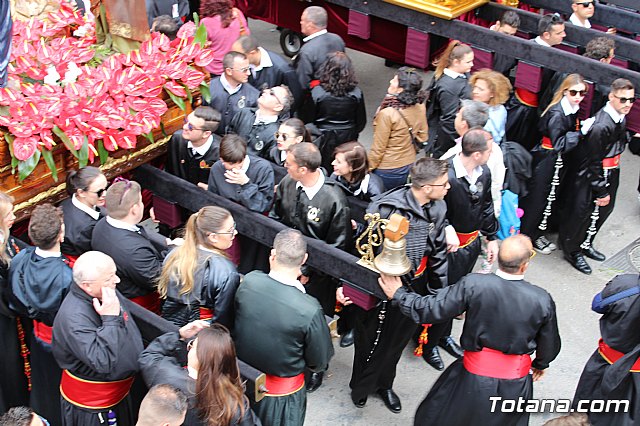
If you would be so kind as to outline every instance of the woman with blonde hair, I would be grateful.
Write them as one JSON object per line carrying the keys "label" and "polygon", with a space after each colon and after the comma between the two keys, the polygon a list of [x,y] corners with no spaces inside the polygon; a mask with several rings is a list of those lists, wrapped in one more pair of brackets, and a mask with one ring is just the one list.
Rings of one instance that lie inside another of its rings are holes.
{"label": "woman with blonde hair", "polygon": [[471,47],[456,40],[452,40],[437,61],[436,67],[430,89],[427,114],[429,129],[429,150],[434,158],[439,158],[449,149],[455,145],[455,140],[458,136],[455,128],[454,121],[462,99],[471,99],[471,88],[468,82],[469,73],[473,66],[474,54]]}
{"label": "woman with blonde hair", "polygon": [[569,74],[556,91],[550,104],[542,114],[539,124],[539,129],[543,136],[541,141],[531,150],[533,159],[532,163],[533,173],[528,186],[529,194],[521,200],[520,206],[524,211],[524,215],[521,221],[521,232],[529,236],[535,249],[542,254],[549,254],[558,247],[552,243],[541,233],[547,229],[549,217],[552,212],[552,205],[556,197],[562,176],[560,171],[564,166],[562,156],[576,147],[579,142],[580,134],[580,123],[577,117],[580,105],[588,90],[585,80],[578,74]]}
{"label": "woman with blonde hair", "polygon": [[483,102],[489,106],[489,118],[484,128],[492,134],[495,143],[501,144],[505,136],[505,129],[507,117],[507,111],[504,105],[508,100],[512,90],[512,86],[508,78],[498,72],[488,69],[482,69],[472,74],[469,82],[472,88],[472,100]]}
{"label": "woman with blonde hair", "polygon": [[237,233],[235,221],[228,210],[214,206],[206,206],[189,218],[185,229],[184,244],[171,252],[165,260],[157,289],[164,300],[161,316],[179,326],[183,326],[191,321],[199,319],[208,319],[230,327],[233,325],[233,307],[235,294],[241,278],[234,265],[224,253],[232,244]]}

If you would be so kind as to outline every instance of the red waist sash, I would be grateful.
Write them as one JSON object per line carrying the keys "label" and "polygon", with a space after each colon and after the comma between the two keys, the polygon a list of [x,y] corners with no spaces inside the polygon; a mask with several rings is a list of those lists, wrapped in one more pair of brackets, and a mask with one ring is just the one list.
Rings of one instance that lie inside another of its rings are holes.
{"label": "red waist sash", "polygon": [[68,260],[68,266],[72,269],[74,265],[79,256],[70,255],[68,254],[64,254],[64,255]]}
{"label": "red waist sash", "polygon": [[133,302],[156,314],[160,315],[160,301],[158,293],[154,291],[146,295],[136,297],[129,299]]}
{"label": "red waist sash", "polygon": [[94,409],[103,409],[115,406],[127,396],[134,380],[134,377],[112,382],[101,382],[82,379],[75,376],[66,370],[63,370],[60,385],[60,390],[61,394],[66,400],[75,405],[80,407]]}
{"label": "red waist sash", "polygon": [[466,370],[472,374],[499,379],[517,379],[525,377],[529,373],[531,366],[531,358],[528,354],[518,355],[509,355],[493,349],[487,348],[483,348],[480,352],[470,351],[464,351],[463,364]]}
{"label": "red waist sash", "polygon": [[619,166],[621,154],[619,154],[613,157],[603,159],[602,164],[604,169],[611,169],[618,168]]}
{"label": "red waist sash", "polygon": [[35,336],[46,343],[51,344],[52,342],[52,328],[37,320],[33,320],[33,331]]}
{"label": "red waist sash", "polygon": [[311,89],[315,88],[315,87],[320,85],[320,80],[316,79],[315,80],[311,80],[309,84],[309,89]]}
{"label": "red waist sash", "polygon": [[515,94],[517,99],[523,104],[530,107],[538,107],[539,105],[538,94],[521,88],[515,88]]}
{"label": "red waist sash", "polygon": [[302,389],[305,383],[304,377],[304,373],[299,373],[301,374],[291,377],[280,377],[267,374],[265,376],[265,383],[267,390],[266,395],[274,397],[285,396],[295,393]]}
{"label": "red waist sash", "polygon": [[549,150],[553,150],[553,146],[551,141],[549,137],[545,136],[543,136],[541,144],[542,148]]}
{"label": "red waist sash", "polygon": [[[625,354],[612,348],[605,343],[601,337],[598,346],[598,350],[603,359],[605,359],[609,364],[613,364],[625,355]],[[633,365],[630,370],[630,372],[640,372],[640,357]]]}
{"label": "red waist sash", "polygon": [[414,276],[414,278],[418,278],[419,277],[426,271],[428,259],[428,256],[423,256]]}
{"label": "red waist sash", "polygon": [[456,232],[460,242],[459,247],[459,249],[463,248],[471,244],[472,243],[477,239],[479,235],[479,231],[477,230],[470,233],[462,233]]}
{"label": "red waist sash", "polygon": [[211,320],[213,316],[213,310],[212,310],[209,308],[204,307],[200,307],[199,310],[200,321],[201,320]]}

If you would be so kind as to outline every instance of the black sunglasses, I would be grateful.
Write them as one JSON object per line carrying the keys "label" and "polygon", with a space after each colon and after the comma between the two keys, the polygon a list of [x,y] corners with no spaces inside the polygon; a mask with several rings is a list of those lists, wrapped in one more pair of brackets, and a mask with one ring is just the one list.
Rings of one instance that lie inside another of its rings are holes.
{"label": "black sunglasses", "polygon": [[577,2],[574,4],[580,5],[585,8],[587,8],[590,6],[596,7],[595,2],[591,1],[586,1],[584,2]]}
{"label": "black sunglasses", "polygon": [[119,176],[114,179],[113,183],[123,182],[125,185],[124,189],[120,197],[118,203],[119,207],[122,203],[125,196],[132,186],[132,182],[129,180],[125,178]]}
{"label": "black sunglasses", "polygon": [[108,188],[104,188],[97,191],[92,191],[86,190],[86,192],[88,192],[96,194],[98,197],[98,198],[102,197],[102,196],[107,189]]}
{"label": "black sunglasses", "polygon": [[576,96],[578,93],[580,96],[584,96],[589,92],[586,90],[568,90],[568,92],[570,95],[571,96]]}
{"label": "black sunglasses", "polygon": [[635,102],[635,98],[631,97],[633,98],[620,97],[615,95],[613,96],[618,99],[621,103],[629,103],[633,104]]}

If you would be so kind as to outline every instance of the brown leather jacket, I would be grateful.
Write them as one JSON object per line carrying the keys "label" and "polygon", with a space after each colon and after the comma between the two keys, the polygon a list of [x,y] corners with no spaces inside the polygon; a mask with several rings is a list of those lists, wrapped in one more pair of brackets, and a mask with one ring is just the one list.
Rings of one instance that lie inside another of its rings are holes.
{"label": "brown leather jacket", "polygon": [[384,108],[377,113],[374,119],[374,140],[368,157],[371,170],[378,169],[392,169],[402,167],[413,163],[416,158],[416,152],[409,133],[408,125],[400,114],[402,113],[406,119],[412,126],[413,134],[419,141],[424,142],[428,137],[428,127],[426,117],[425,104],[416,104],[400,111],[391,107]]}

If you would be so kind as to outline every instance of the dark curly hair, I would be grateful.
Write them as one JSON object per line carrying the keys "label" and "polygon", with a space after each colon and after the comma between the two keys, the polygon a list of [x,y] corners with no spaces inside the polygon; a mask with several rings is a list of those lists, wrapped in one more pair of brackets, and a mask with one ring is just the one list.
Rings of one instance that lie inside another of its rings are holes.
{"label": "dark curly hair", "polygon": [[344,96],[356,87],[358,83],[355,75],[355,71],[349,57],[343,52],[336,52],[328,56],[320,69],[320,83],[323,89],[335,96]]}
{"label": "dark curly hair", "polygon": [[213,17],[220,15],[222,28],[227,28],[234,19],[233,14],[234,0],[202,0],[200,7],[200,18]]}
{"label": "dark curly hair", "polygon": [[423,82],[423,78],[414,68],[406,67],[399,68],[397,73],[398,81],[398,86],[404,90],[397,95],[397,100],[406,105],[413,105],[417,103],[424,103],[427,94],[422,90]]}

